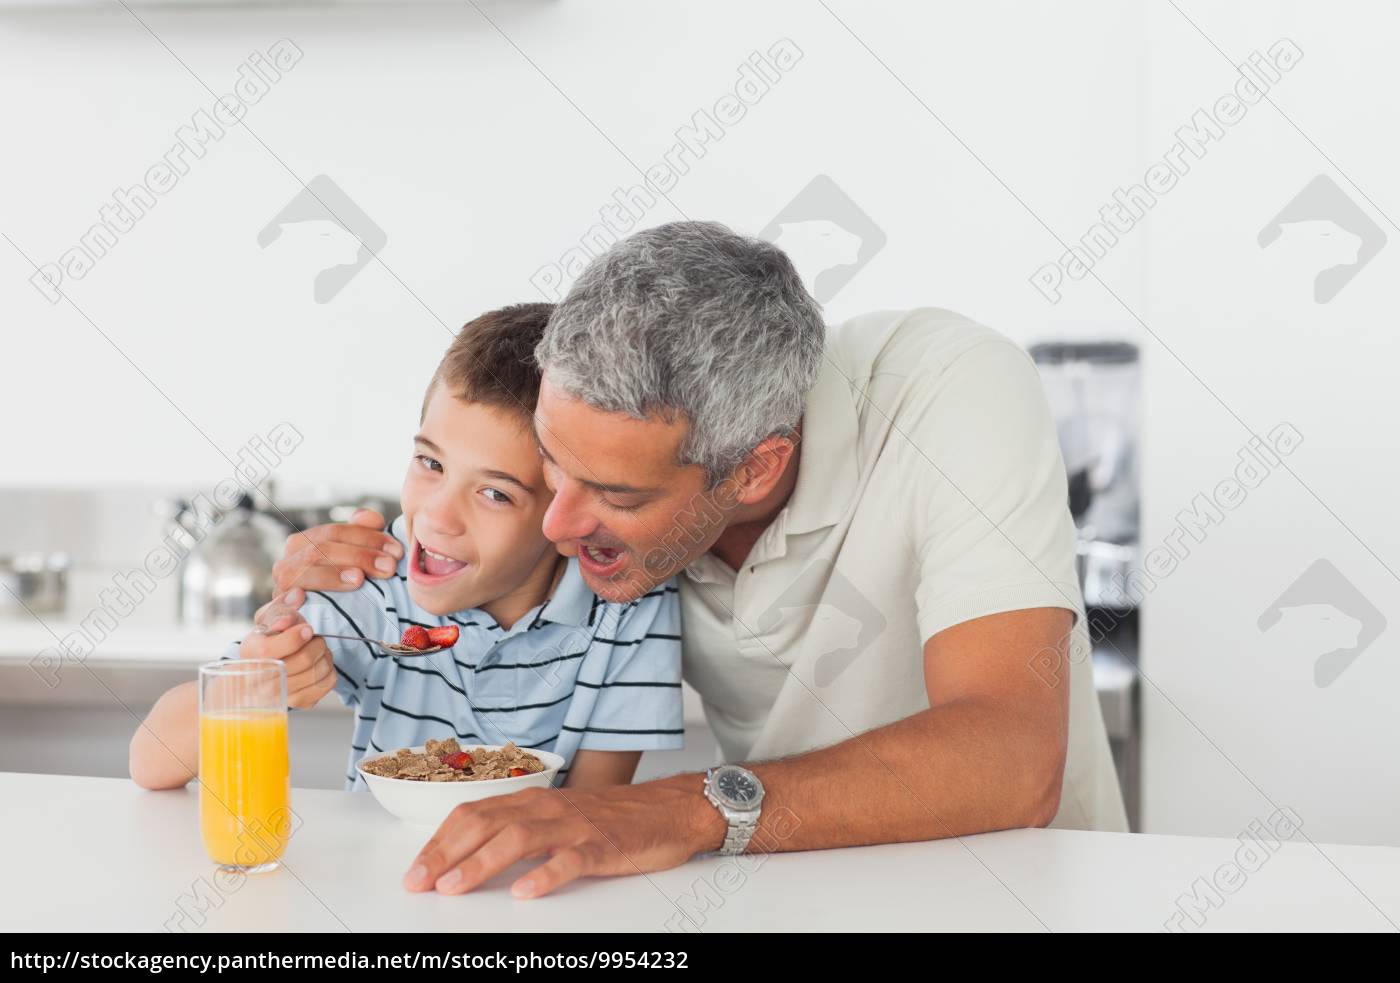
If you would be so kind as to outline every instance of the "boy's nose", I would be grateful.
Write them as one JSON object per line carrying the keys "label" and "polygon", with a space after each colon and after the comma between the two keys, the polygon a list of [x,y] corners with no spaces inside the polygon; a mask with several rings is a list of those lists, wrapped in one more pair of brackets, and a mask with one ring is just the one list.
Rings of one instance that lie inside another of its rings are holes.
{"label": "boy's nose", "polygon": [[554,497],[543,518],[542,528],[546,537],[556,543],[585,538],[595,530],[598,522],[586,511],[579,491],[569,487],[567,482],[556,489]]}
{"label": "boy's nose", "polygon": [[466,531],[454,496],[447,494],[434,496],[425,502],[420,514],[420,520],[425,517],[428,524],[434,532],[442,536],[453,537],[461,535]]}

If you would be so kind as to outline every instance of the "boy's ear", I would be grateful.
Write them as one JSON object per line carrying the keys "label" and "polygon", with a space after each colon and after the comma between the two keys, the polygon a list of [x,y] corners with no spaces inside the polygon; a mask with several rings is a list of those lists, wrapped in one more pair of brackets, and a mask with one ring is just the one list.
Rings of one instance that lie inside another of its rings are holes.
{"label": "boy's ear", "polygon": [[741,504],[749,504],[760,501],[769,494],[794,460],[798,437],[774,434],[766,438],[757,445],[735,470],[733,478],[738,487],[737,502]]}

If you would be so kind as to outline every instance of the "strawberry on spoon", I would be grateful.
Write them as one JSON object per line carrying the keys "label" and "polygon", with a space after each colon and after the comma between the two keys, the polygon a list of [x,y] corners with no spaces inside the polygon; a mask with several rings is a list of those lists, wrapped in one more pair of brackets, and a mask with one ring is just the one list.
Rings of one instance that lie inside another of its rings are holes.
{"label": "strawberry on spoon", "polygon": [[450,648],[456,644],[460,636],[460,630],[455,624],[428,629],[427,634],[430,644],[446,648]]}
{"label": "strawberry on spoon", "polygon": [[406,629],[403,633],[400,644],[417,650],[421,650],[431,647],[434,643],[430,638],[428,630],[422,626],[414,625]]}

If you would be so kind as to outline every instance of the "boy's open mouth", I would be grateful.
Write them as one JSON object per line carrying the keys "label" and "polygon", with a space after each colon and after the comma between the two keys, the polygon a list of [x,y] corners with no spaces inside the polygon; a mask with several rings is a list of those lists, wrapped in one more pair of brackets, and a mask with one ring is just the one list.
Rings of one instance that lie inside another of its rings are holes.
{"label": "boy's open mouth", "polygon": [[467,566],[466,562],[432,550],[415,540],[414,556],[411,571],[419,576],[414,578],[421,581],[429,581],[447,578],[459,572]]}

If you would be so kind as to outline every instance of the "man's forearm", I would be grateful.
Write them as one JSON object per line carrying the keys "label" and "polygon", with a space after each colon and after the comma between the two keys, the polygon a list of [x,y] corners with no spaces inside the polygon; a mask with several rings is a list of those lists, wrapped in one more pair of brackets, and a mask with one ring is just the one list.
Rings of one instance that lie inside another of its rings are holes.
{"label": "man's forearm", "polygon": [[[1058,808],[1066,739],[1063,729],[1051,721],[1030,721],[1006,708],[970,699],[942,705],[820,750],[785,759],[748,765],[760,778],[766,788],[761,820],[749,852],[787,851],[933,839],[1049,823]],[[691,774],[660,780],[676,789],[693,789],[690,829],[696,853],[717,849],[724,839],[725,823],[703,795],[703,776]]]}

